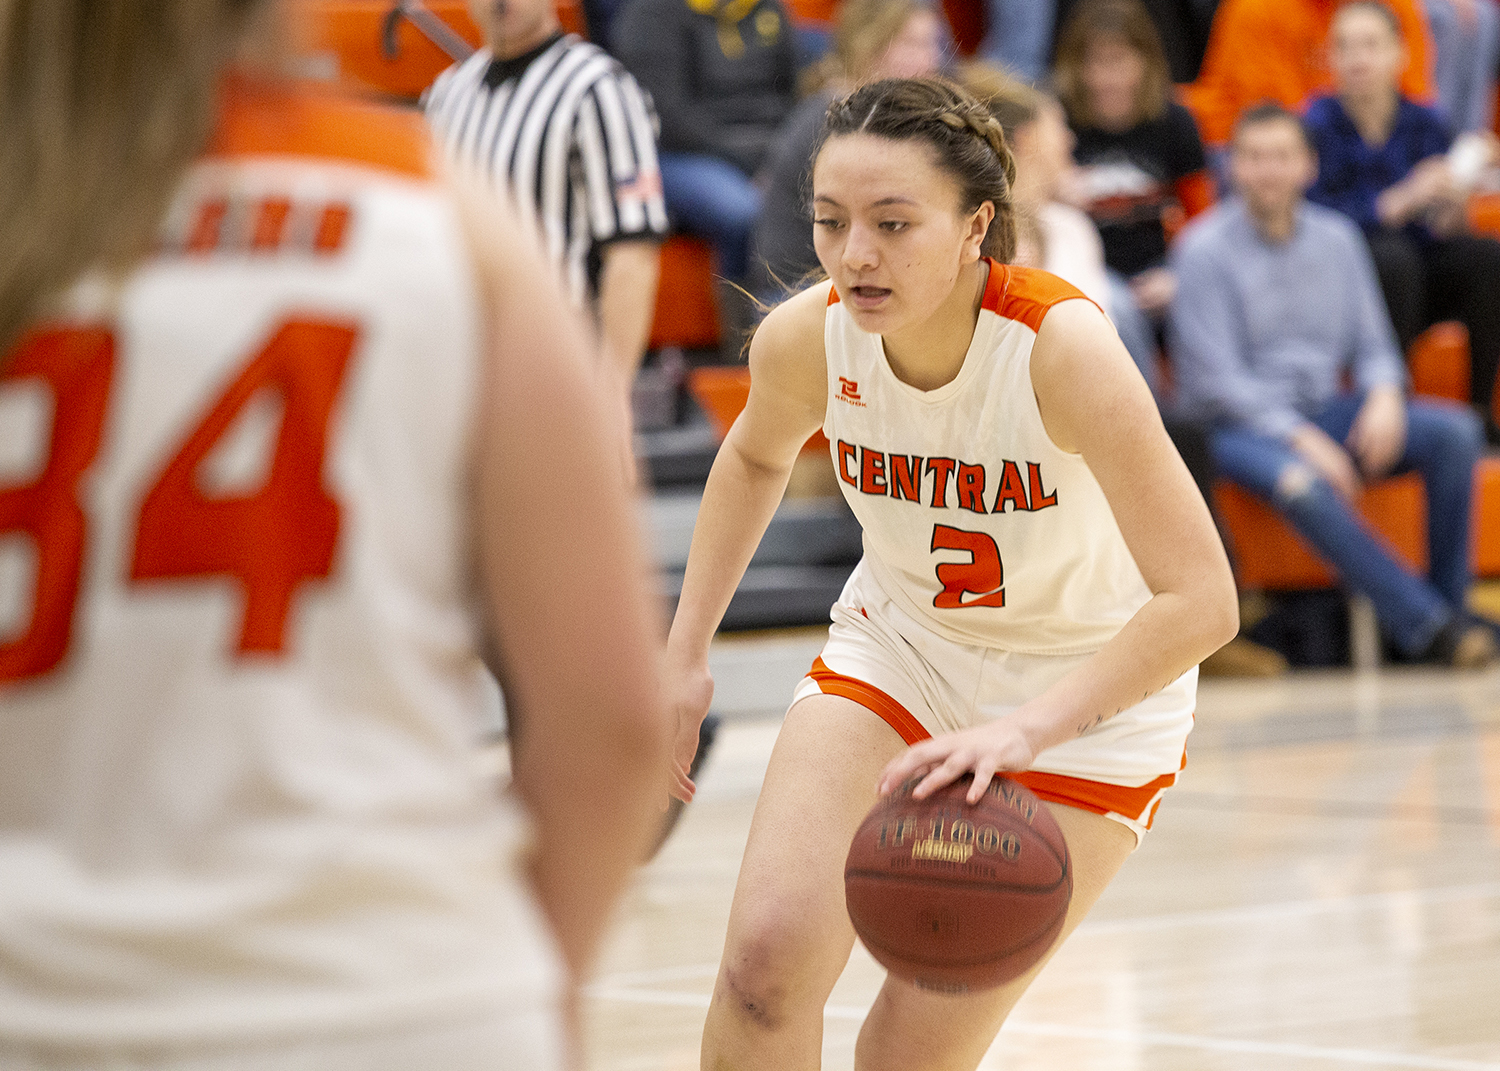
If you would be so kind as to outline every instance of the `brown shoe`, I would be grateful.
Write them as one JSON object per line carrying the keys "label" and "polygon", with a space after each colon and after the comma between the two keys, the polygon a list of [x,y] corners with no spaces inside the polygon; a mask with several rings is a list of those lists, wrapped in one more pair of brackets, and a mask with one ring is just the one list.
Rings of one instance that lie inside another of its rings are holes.
{"label": "brown shoe", "polygon": [[1474,624],[1464,629],[1456,642],[1448,664],[1457,669],[1479,669],[1487,667],[1500,659],[1500,647],[1490,629],[1482,625]]}
{"label": "brown shoe", "polygon": [[1278,652],[1268,647],[1255,643],[1242,635],[1238,635],[1203,661],[1199,669],[1202,676],[1268,678],[1284,674],[1288,668],[1287,660]]}

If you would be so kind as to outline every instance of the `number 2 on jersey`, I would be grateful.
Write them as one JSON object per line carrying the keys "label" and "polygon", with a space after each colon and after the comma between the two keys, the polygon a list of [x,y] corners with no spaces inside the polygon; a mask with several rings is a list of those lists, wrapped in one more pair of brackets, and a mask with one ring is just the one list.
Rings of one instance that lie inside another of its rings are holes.
{"label": "number 2 on jersey", "polygon": [[[235,647],[239,654],[282,652],[292,599],[300,582],[330,575],[339,528],[339,505],[323,488],[322,473],[329,424],[356,338],[353,326],[293,320],[282,325],[232,381],[209,411],[179,445],[141,502],[128,576],[134,583],[227,576],[239,581],[245,606]],[[30,536],[36,548],[35,590],[30,625],[22,635],[0,645],[0,683],[43,675],[61,662],[68,646],[84,552],[86,521],[78,502],[78,483],[99,448],[114,359],[114,339],[104,330],[59,329],[33,333],[16,352],[0,379],[39,378],[55,398],[47,467],[33,484],[0,491],[0,536],[13,531]],[[282,414],[266,479],[261,486],[240,497],[206,495],[201,486],[202,465],[251,399],[266,388],[278,392]]]}
{"label": "number 2 on jersey", "polygon": [[971,555],[971,562],[939,563],[936,567],[936,576],[943,589],[935,596],[933,606],[942,609],[957,609],[973,607],[1005,607],[1003,564],[997,545],[991,535],[938,524],[934,526],[930,550],[935,552],[941,549],[965,551]]}

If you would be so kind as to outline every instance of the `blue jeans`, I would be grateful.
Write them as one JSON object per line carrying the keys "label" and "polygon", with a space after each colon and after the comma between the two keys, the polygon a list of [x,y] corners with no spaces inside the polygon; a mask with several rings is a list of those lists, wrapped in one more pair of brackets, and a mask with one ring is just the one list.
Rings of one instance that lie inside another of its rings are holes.
{"label": "blue jeans", "polygon": [[762,193],[741,170],[726,161],[707,155],[662,152],[659,158],[665,201],[672,219],[684,229],[707,240],[714,249],[719,273],[732,280],[743,280],[748,269],[750,236],[762,204]]}
{"label": "blue jeans", "polygon": [[1053,27],[1056,17],[1056,0],[985,0],[985,36],[979,47],[980,55],[985,59],[1000,64],[1028,82],[1041,83],[1047,78],[1050,66]]}
{"label": "blue jeans", "polygon": [[1446,114],[1451,128],[1459,132],[1479,132],[1490,130],[1493,110],[1493,92],[1497,60],[1500,56],[1500,15],[1492,0],[1480,0],[1475,6],[1476,21],[1472,29],[1463,25],[1452,0],[1426,0],[1424,5],[1434,46],[1434,79],[1439,105]]}
{"label": "blue jeans", "polygon": [[[1471,579],[1470,543],[1473,470],[1484,448],[1480,422],[1466,407],[1435,401],[1410,401],[1407,406],[1408,424],[1405,448],[1394,473],[1419,472],[1425,482],[1430,567],[1426,579],[1412,573],[1323,478],[1316,475],[1302,488],[1277,487],[1289,466],[1306,464],[1289,444],[1242,428],[1219,427],[1210,434],[1210,448],[1219,473],[1275,506],[1320,555],[1335,568],[1345,585],[1370,597],[1383,628],[1404,654],[1417,656],[1427,648],[1440,628],[1463,609]],[[1338,443],[1347,437],[1364,397],[1350,393],[1336,399],[1310,419]]]}

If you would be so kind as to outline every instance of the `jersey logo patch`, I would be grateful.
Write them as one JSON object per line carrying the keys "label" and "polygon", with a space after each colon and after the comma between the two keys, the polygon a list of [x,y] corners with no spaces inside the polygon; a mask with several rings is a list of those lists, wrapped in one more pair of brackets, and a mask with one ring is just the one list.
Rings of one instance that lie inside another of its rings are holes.
{"label": "jersey logo patch", "polygon": [[857,382],[840,375],[839,380],[841,390],[838,396],[839,400],[858,407],[867,407],[861,399]]}

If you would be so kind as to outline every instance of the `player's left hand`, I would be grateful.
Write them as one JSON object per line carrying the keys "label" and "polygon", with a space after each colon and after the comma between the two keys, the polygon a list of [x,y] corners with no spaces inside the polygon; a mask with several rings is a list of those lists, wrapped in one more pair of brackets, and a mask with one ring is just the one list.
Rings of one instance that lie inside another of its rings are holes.
{"label": "player's left hand", "polygon": [[980,800],[995,772],[1028,769],[1036,758],[1036,751],[1021,729],[1018,718],[1010,716],[981,726],[928,739],[912,746],[889,764],[881,775],[877,791],[882,795],[890,794],[914,776],[923,778],[912,793],[915,799],[923,799],[967,773],[975,775],[966,799],[972,805]]}

